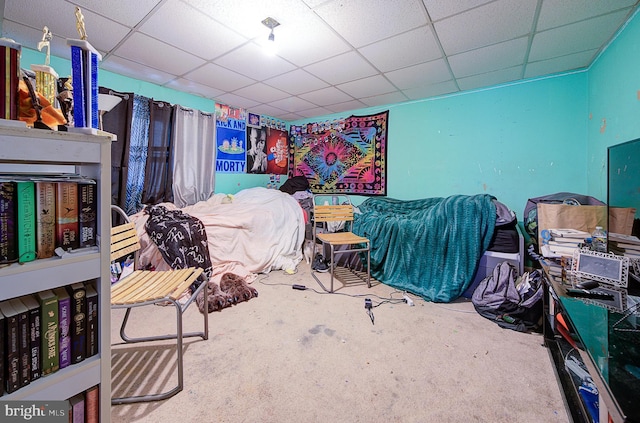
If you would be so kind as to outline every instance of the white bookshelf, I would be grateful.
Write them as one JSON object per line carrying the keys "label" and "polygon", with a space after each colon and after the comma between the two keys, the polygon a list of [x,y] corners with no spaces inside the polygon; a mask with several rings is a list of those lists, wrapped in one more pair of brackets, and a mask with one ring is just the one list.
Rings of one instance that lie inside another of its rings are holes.
{"label": "white bookshelf", "polygon": [[0,267],[0,301],[88,280],[96,281],[96,286],[99,296],[98,318],[99,350],[98,354],[39,379],[12,393],[1,396],[0,401],[13,400],[65,400],[95,385],[100,385],[100,422],[110,422],[110,301],[109,238],[110,230],[111,164],[110,153],[113,136],[107,133],[89,134],[51,131],[27,128],[12,122],[0,120],[0,172],[55,173],[63,172],[77,173],[96,180],[98,184],[98,248],[73,254]]}

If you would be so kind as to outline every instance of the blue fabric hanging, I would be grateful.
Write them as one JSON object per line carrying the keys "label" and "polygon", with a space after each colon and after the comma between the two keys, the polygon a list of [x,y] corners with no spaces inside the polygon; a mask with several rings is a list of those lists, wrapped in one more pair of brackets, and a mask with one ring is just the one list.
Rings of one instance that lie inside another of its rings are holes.
{"label": "blue fabric hanging", "polygon": [[145,169],[148,152],[149,129],[150,117],[150,99],[136,94],[134,97],[133,112],[131,128],[130,144],[127,181],[125,210],[128,216],[136,213],[142,209],[141,199],[144,186]]}

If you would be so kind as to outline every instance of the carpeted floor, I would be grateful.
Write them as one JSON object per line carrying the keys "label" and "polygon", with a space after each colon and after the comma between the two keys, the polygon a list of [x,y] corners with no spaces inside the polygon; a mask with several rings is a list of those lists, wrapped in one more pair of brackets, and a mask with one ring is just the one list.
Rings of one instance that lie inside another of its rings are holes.
{"label": "carpeted floor", "polygon": [[[413,308],[400,301],[402,294],[377,281],[370,290],[365,284],[351,284],[340,289],[338,294],[325,294],[310,275],[308,265],[301,263],[297,274],[291,276],[279,271],[260,276],[252,285],[260,292],[258,297],[210,315],[209,340],[192,338],[185,342],[185,389],[166,401],[111,407],[112,422],[274,422],[569,422],[549,357],[540,334],[525,334],[503,329],[478,315],[466,298],[447,304],[427,303],[415,297]],[[174,383],[176,369],[174,344],[165,342],[147,346],[112,346],[112,393],[119,395],[130,392],[145,393]],[[168,332],[175,324],[175,315],[170,307],[149,306],[134,310],[135,328],[144,334]],[[185,315],[185,328],[192,331],[202,326],[202,317],[193,304]],[[113,310],[112,315],[112,341],[116,343],[123,310]],[[364,307],[365,296],[373,301],[373,322]],[[293,290],[291,284],[306,285],[307,291]]]}

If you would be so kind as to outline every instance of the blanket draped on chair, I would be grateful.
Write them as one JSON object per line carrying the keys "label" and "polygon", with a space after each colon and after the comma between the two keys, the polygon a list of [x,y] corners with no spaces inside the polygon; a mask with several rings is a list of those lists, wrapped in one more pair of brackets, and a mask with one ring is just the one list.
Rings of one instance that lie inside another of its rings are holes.
{"label": "blanket draped on chair", "polygon": [[146,207],[143,212],[150,216],[146,223],[145,228],[151,239],[158,247],[163,257],[172,269],[182,269],[190,267],[203,268],[203,272],[191,288],[192,292],[203,282],[207,282],[211,276],[212,266],[207,243],[207,235],[203,223],[198,219],[180,210],[168,210],[165,206],[156,205]]}
{"label": "blanket draped on chair", "polygon": [[472,282],[480,259],[489,245],[494,231],[496,216],[496,207],[490,194],[456,195],[445,198],[430,198],[407,201],[385,198],[368,198],[359,206],[360,214],[356,214],[353,232],[371,240],[371,275],[383,283],[421,296],[427,300],[435,302],[449,302],[460,296]]}

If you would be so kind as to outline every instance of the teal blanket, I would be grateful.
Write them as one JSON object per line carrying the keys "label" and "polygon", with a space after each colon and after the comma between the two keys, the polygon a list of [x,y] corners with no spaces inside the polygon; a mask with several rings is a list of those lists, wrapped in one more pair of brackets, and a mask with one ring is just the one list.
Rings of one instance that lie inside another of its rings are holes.
{"label": "teal blanket", "polygon": [[472,282],[481,256],[489,246],[494,230],[496,218],[496,209],[493,197],[487,194],[472,195],[456,195],[445,198],[431,198],[407,201],[376,197],[367,198],[359,207],[360,213],[355,216],[353,232],[371,240],[371,274],[378,280],[393,287],[413,293],[433,302],[449,302],[459,297]]}

